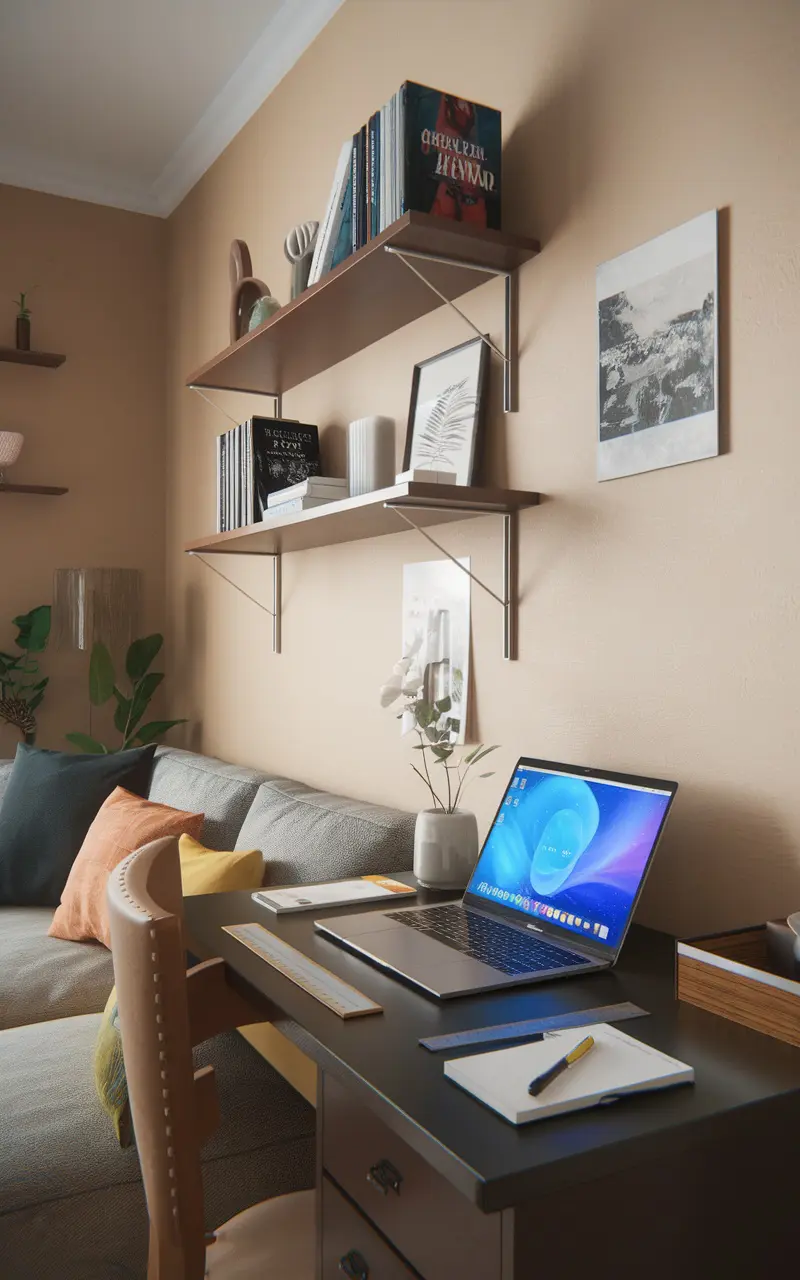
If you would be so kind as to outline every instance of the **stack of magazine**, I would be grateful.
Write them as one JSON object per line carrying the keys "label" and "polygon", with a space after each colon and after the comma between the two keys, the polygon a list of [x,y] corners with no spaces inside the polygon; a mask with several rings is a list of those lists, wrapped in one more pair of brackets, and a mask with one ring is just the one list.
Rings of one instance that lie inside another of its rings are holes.
{"label": "stack of magazine", "polygon": [[217,438],[217,532],[226,532],[260,521],[267,511],[270,495],[318,475],[320,470],[318,426],[272,418],[252,417]]}
{"label": "stack of magazine", "polygon": [[368,123],[342,145],[310,269],[309,286],[314,283],[411,209],[483,227],[500,229],[501,199],[501,112],[407,80],[385,105],[372,115]]}

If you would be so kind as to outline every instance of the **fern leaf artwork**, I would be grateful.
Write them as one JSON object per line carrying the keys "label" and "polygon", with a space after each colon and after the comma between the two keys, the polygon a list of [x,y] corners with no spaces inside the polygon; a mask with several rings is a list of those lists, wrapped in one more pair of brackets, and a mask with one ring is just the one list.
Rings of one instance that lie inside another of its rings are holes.
{"label": "fern leaf artwork", "polygon": [[[448,386],[432,403],[424,424],[420,423],[415,440],[413,465],[419,465],[431,470],[458,470],[459,457],[468,445],[477,406],[477,398],[466,390],[468,378],[464,378],[459,382]],[[427,406],[420,406],[423,412]]]}
{"label": "fern leaf artwork", "polygon": [[457,484],[472,484],[477,438],[481,421],[482,400],[485,380],[486,347],[480,337],[416,366],[409,440],[407,444],[405,467],[428,471],[454,472]]}

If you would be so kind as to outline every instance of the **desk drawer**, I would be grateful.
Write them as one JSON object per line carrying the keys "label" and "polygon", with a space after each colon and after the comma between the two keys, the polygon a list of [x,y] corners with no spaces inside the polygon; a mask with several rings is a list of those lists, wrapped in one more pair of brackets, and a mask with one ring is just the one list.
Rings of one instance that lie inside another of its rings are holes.
{"label": "desk drawer", "polygon": [[322,1280],[342,1280],[345,1276],[355,1280],[412,1280],[412,1272],[368,1223],[324,1175],[322,1181]]}
{"label": "desk drawer", "polygon": [[[455,1276],[480,1276],[482,1280],[500,1280],[501,1254],[500,1214],[484,1215],[401,1139],[326,1073],[324,1078],[322,1164],[398,1249],[429,1280],[451,1280]],[[400,1179],[397,1189],[392,1186],[396,1173]]]}

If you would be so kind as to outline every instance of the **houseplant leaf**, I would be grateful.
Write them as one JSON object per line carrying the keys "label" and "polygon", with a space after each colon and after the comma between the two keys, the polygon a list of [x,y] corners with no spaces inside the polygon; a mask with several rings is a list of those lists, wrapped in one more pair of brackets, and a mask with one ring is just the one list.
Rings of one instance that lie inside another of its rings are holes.
{"label": "houseplant leaf", "polygon": [[141,720],[155,691],[164,678],[163,673],[151,673],[145,675],[135,687],[131,701],[130,714],[127,724],[127,730],[129,737]]}
{"label": "houseplant leaf", "polygon": [[133,641],[128,650],[126,661],[126,671],[131,682],[135,684],[144,676],[163,645],[163,635],[155,633],[149,636]]}
{"label": "houseplant leaf", "polygon": [[84,752],[94,754],[108,754],[107,750],[104,745],[88,735],[81,733],[70,733],[66,735],[67,740]]}
{"label": "houseplant leaf", "polygon": [[117,704],[114,715],[114,724],[116,729],[124,735],[128,724],[131,706],[131,699],[125,697],[115,685],[113,691],[113,695]]}
{"label": "houseplant leaf", "polygon": [[165,734],[173,727],[186,722],[186,718],[180,719],[160,721],[154,721],[142,726],[134,736],[134,740],[142,745],[146,745],[154,741]]}
{"label": "houseplant leaf", "polygon": [[13,619],[13,624],[20,630],[16,642],[19,648],[32,652],[42,652],[46,647],[50,632],[51,622],[51,606],[43,605],[35,608],[26,614],[20,615]]}
{"label": "houseplant leaf", "polygon": [[113,662],[106,646],[98,640],[93,647],[90,660],[89,679],[89,692],[90,702],[95,706],[100,706],[107,702],[113,695],[115,680]]}

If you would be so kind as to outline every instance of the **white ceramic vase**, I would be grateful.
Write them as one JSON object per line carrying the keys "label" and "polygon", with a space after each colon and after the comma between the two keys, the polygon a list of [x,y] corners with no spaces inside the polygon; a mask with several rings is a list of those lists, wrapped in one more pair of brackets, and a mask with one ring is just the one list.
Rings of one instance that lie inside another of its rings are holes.
{"label": "white ceramic vase", "polygon": [[453,813],[445,813],[441,810],[424,810],[419,813],[416,820],[413,869],[415,877],[423,887],[434,889],[463,889],[468,882],[478,857],[478,834],[476,816],[472,813],[459,810]]}
{"label": "white ceramic vase", "polygon": [[386,417],[374,416],[355,420],[349,424],[347,435],[347,468],[350,496],[357,496],[394,485],[395,467],[395,420]]}
{"label": "white ceramic vase", "polygon": [[15,463],[19,456],[24,440],[22,433],[10,431],[0,431],[0,479],[5,468],[9,467]]}

